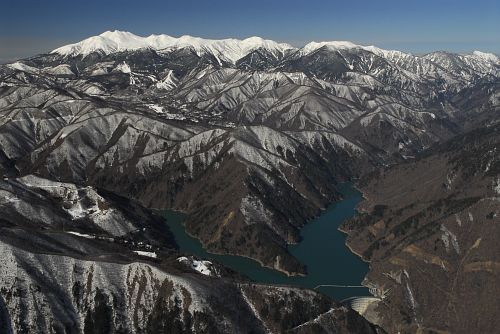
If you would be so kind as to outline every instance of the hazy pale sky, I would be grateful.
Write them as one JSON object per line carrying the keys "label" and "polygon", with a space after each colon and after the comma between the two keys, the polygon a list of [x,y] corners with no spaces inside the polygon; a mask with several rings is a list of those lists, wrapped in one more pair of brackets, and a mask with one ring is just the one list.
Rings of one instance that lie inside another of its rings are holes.
{"label": "hazy pale sky", "polygon": [[421,0],[417,1],[403,0],[346,0],[342,1],[324,0],[190,0],[99,0],[74,1],[62,0],[3,0],[0,12],[0,63],[48,51],[65,44],[72,43],[108,30],[126,30],[142,36],[164,33],[174,36],[187,34],[207,38],[243,38],[255,35],[300,46],[310,41],[337,40],[348,40],[359,44],[370,45],[416,53],[424,53],[436,50],[445,50],[455,52],[486,51],[500,54],[500,0]]}

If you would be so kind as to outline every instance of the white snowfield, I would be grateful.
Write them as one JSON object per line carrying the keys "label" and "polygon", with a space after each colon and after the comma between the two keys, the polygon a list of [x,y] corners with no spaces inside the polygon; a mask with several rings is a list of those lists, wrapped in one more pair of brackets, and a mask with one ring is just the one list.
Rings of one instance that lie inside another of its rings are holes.
{"label": "white snowfield", "polygon": [[89,239],[95,239],[95,236],[90,235],[72,231],[70,231],[66,232],[66,233],[81,237]]}
{"label": "white snowfield", "polygon": [[214,276],[218,277],[220,275],[218,275],[216,270],[213,266],[212,262],[204,260],[196,260],[192,257],[188,258],[189,257],[182,256],[177,259],[178,262],[183,263],[189,266],[194,270],[204,275],[209,276]]}
{"label": "white snowfield", "polygon": [[133,252],[141,256],[153,258],[157,258],[157,254],[155,252],[141,251],[135,251]]}
{"label": "white snowfield", "polygon": [[302,54],[308,54],[316,50],[326,46],[328,48],[334,50],[338,50],[356,48],[362,48],[361,46],[353,43],[349,41],[326,41],[318,42],[312,41],[304,46],[301,50]]}
{"label": "white snowfield", "polygon": [[80,42],[64,46],[53,50],[52,53],[56,53],[67,56],[83,55],[87,55],[93,52],[100,51],[106,54],[128,50],[135,50],[148,48],[156,50],[166,50],[187,47],[191,47],[200,55],[208,52],[223,60],[234,62],[254,50],[261,48],[267,49],[276,55],[282,54],[287,50],[294,49],[291,45],[284,43],[280,43],[258,37],[250,37],[242,40],[234,39],[224,39],[218,40],[206,39],[185,35],[178,38],[163,34],[161,35],[151,35],[147,37],[138,36],[129,32],[119,31],[107,31],[99,35],[88,38]]}

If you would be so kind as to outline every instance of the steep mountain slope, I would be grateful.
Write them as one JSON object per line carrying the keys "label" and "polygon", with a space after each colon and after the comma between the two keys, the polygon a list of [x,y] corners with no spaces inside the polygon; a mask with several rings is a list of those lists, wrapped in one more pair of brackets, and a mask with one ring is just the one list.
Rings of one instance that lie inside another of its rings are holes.
{"label": "steep mountain slope", "polygon": [[[63,256],[30,254],[0,243],[3,256],[0,281],[6,307],[10,311],[7,316],[10,321],[1,325],[10,325],[20,332],[56,333],[61,331],[71,333],[110,333],[114,332],[141,333],[227,333],[243,332],[264,333],[279,333],[323,314],[331,321],[325,328],[327,332],[374,333],[378,331],[353,311],[337,306],[324,297],[313,292],[289,288],[281,288],[248,284],[235,284],[218,279],[208,280],[184,274],[173,275],[142,262],[124,264],[77,260]],[[258,309],[262,299],[273,313],[265,313]],[[37,271],[29,268],[46,268]],[[11,275],[12,270],[16,271],[16,276]]]}
{"label": "steep mountain slope", "polygon": [[370,263],[370,270],[367,279],[388,295],[379,305],[378,311],[383,317],[382,326],[389,332],[420,333],[484,333],[495,332],[499,325],[496,313],[500,303],[494,292],[498,290],[499,274],[498,255],[500,251],[497,239],[500,220],[500,157],[498,150],[500,143],[498,113],[490,125],[454,139],[432,150],[417,160],[391,168],[373,178],[362,188],[367,199],[361,207],[365,213],[342,228],[349,234],[348,245]]}
{"label": "steep mountain slope", "polygon": [[91,187],[78,187],[73,184],[56,182],[30,175],[25,177],[0,181],[0,192],[2,216],[0,220],[0,316],[2,332],[57,333],[268,333],[279,333],[313,320],[319,316],[329,320],[322,328],[326,332],[375,333],[379,331],[355,313],[312,291],[292,288],[250,284],[217,264],[205,263],[210,269],[199,274],[180,259],[165,222],[136,203],[106,192],[98,192]]}
{"label": "steep mountain slope", "polygon": [[[108,192],[98,190],[89,186],[77,186],[71,183],[64,183],[52,181],[32,175],[0,181],[0,190],[2,210],[1,226],[2,232],[0,239],[4,242],[11,243],[27,250],[62,254],[74,257],[85,257],[98,256],[102,261],[107,257],[125,259],[129,257],[135,258],[142,251],[153,252],[157,255],[162,253],[166,256],[175,251],[176,245],[172,236],[161,218],[155,216],[138,204]],[[25,235],[27,231],[31,231],[29,235]]]}

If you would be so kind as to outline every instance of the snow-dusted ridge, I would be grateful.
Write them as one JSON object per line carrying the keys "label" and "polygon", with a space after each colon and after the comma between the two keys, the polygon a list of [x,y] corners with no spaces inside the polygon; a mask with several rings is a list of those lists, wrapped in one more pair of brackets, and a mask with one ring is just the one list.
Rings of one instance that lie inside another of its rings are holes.
{"label": "snow-dusted ridge", "polygon": [[[411,55],[411,53],[399,51],[400,50],[389,50],[383,49],[373,45],[368,46],[356,44],[352,42],[348,41],[323,41],[321,42],[311,41],[299,50],[302,55],[306,55],[315,51],[321,48],[325,47],[333,51],[353,49],[360,49],[372,52],[378,55],[388,58],[396,56],[407,55]],[[464,54],[464,56],[468,56],[485,61],[493,63],[496,63],[500,61],[500,58],[496,55],[492,53],[484,52],[476,50],[469,54]]]}
{"label": "snow-dusted ridge", "polygon": [[371,52],[375,54],[389,59],[395,56],[400,57],[409,55],[411,54],[396,50],[388,50],[382,49],[373,45],[367,46],[356,44],[352,42],[348,41],[327,41],[317,42],[313,41],[305,45],[299,52],[302,55],[306,55],[324,47],[332,51],[337,51],[355,49],[359,49]]}
{"label": "snow-dusted ridge", "polygon": [[200,55],[208,52],[221,59],[233,62],[235,62],[254,50],[261,48],[267,49],[276,55],[281,55],[287,50],[294,49],[291,45],[284,43],[280,43],[258,37],[250,37],[242,40],[236,39],[221,39],[219,40],[207,39],[185,35],[178,38],[163,34],[159,35],[151,35],[147,37],[138,36],[129,32],[119,31],[107,31],[97,36],[90,37],[77,43],[67,45],[56,49],[51,52],[66,56],[87,55],[94,52],[102,52],[106,54],[128,50],[134,50],[146,48],[157,50],[172,49],[186,47],[192,47]]}

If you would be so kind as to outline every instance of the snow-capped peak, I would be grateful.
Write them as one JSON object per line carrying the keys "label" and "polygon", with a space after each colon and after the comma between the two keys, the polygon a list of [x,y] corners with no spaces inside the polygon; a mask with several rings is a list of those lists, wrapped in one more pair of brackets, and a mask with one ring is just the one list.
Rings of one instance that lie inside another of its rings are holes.
{"label": "snow-capped peak", "polygon": [[127,50],[135,50],[143,48],[148,48],[159,50],[186,47],[191,47],[200,55],[207,52],[211,53],[220,60],[235,62],[253,50],[260,48],[264,48],[275,54],[282,54],[289,49],[294,49],[291,45],[263,39],[259,37],[251,37],[243,40],[233,39],[224,39],[218,40],[206,39],[185,35],[177,38],[167,35],[151,35],[147,37],[143,37],[135,35],[129,32],[119,31],[107,31],[97,36],[94,36],[77,43],[67,45],[54,50],[51,52],[66,56],[87,55],[93,52],[102,52],[106,54]]}
{"label": "snow-capped peak", "polygon": [[365,50],[386,58],[391,58],[404,56],[408,54],[395,50],[388,50],[382,49],[372,45],[368,46],[359,45],[348,41],[324,41],[322,42],[311,42],[307,44],[301,49],[301,53],[304,55],[311,53],[321,48],[326,47],[330,50],[334,51],[352,49],[360,49]]}
{"label": "snow-capped peak", "polygon": [[313,41],[305,45],[301,50],[303,54],[308,54],[314,51],[323,47],[326,47],[331,50],[337,50],[357,48],[362,48],[362,46],[358,45],[355,44],[349,41],[329,41],[317,42]]}
{"label": "snow-capped peak", "polygon": [[100,36],[111,40],[120,45],[129,46],[133,44],[139,45],[143,42],[143,38],[139,36],[133,34],[129,32],[115,30],[113,31],[107,31],[99,35]]}
{"label": "snow-capped peak", "polygon": [[492,53],[489,53],[478,51],[477,50],[472,52],[472,56],[491,62],[499,62],[499,57],[496,55]]}
{"label": "snow-capped peak", "polygon": [[108,54],[115,52],[126,50],[130,50],[147,47],[142,38],[131,33],[119,31],[107,31],[97,36],[93,36],[76,43],[67,45],[54,50],[50,53],[57,53],[65,56],[86,55],[99,51]]}

